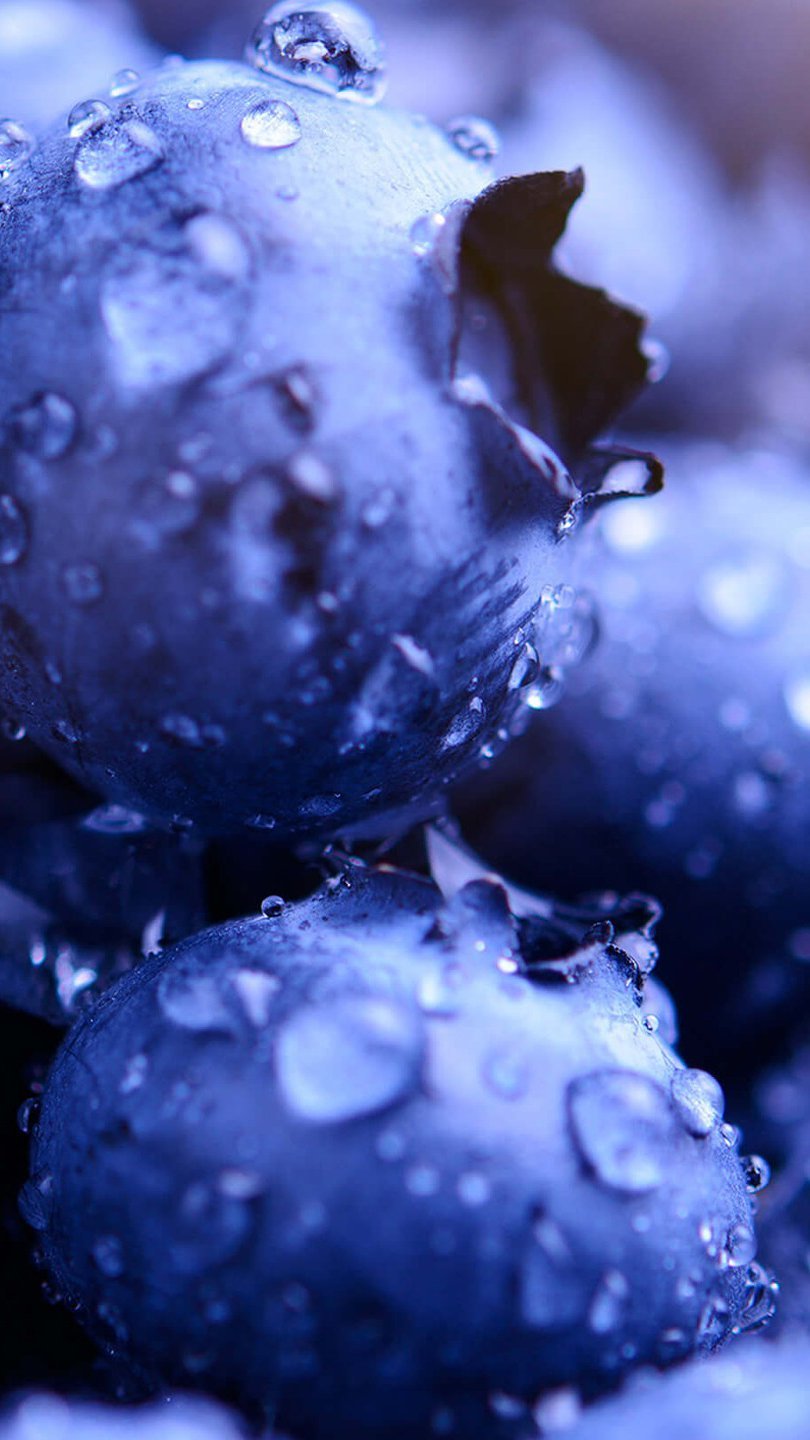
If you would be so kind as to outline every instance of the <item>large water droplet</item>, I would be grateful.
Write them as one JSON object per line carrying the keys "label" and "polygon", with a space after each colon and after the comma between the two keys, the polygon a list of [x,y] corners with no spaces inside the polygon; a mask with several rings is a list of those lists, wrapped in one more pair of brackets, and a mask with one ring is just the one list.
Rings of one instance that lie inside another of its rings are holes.
{"label": "large water droplet", "polygon": [[268,10],[254,32],[245,54],[246,61],[264,73],[277,75],[302,86],[355,101],[373,104],[382,98],[386,85],[382,48],[373,23],[361,9],[342,0],[322,5],[303,6],[295,0],[283,0]]}
{"label": "large water droplet", "polygon": [[26,160],[34,147],[34,139],[21,124],[11,119],[1,119],[0,124],[0,178],[5,177],[8,173]]}
{"label": "large water droplet", "polygon": [[69,400],[52,392],[39,392],[27,403],[14,410],[11,419],[15,444],[45,462],[61,458],[75,441],[78,425],[78,417],[74,406]]}
{"label": "large water droplet", "polygon": [[109,106],[103,100],[91,99],[77,103],[70,112],[67,123],[70,136],[75,139],[80,139],[100,129],[110,117],[112,112]]}
{"label": "large water droplet", "polygon": [[405,1099],[419,1084],[423,1047],[423,1031],[417,1012],[385,997],[351,996],[300,1009],[289,1019],[277,1038],[276,1057],[278,1081],[289,1109],[302,1119],[323,1123],[336,1123],[376,1112]]}
{"label": "large water droplet", "polygon": [[286,102],[278,100],[263,100],[253,104],[244,115],[240,127],[241,134],[246,143],[257,148],[276,150],[294,146],[301,138],[301,126],[295,111]]}
{"label": "large water droplet", "polygon": [[12,566],[19,562],[25,554],[28,543],[28,529],[26,519],[22,508],[13,496],[3,493],[0,497],[0,566]]}
{"label": "large water droplet", "polygon": [[494,126],[486,120],[475,116],[462,116],[450,121],[446,127],[448,135],[457,149],[470,159],[481,162],[490,162],[498,155],[500,148],[500,138]]}
{"label": "large water droplet", "polygon": [[159,165],[164,158],[163,148],[157,136],[143,122],[132,120],[122,124],[105,124],[86,134],[79,144],[74,161],[75,174],[83,184],[92,190],[107,190],[117,188],[130,180],[147,173]]}
{"label": "large water droplet", "polygon": [[129,68],[125,68],[118,71],[112,78],[109,92],[112,97],[118,99],[128,96],[136,91],[140,84],[140,76],[138,72]]}
{"label": "large water droplet", "polygon": [[671,1083],[671,1093],[674,1107],[686,1130],[692,1135],[700,1138],[708,1136],[719,1124],[723,1118],[725,1099],[721,1086],[711,1074],[698,1069],[687,1069],[674,1071]]}
{"label": "large water droplet", "polygon": [[643,1075],[631,1071],[606,1070],[594,1072],[569,1084],[567,1099],[572,1135],[585,1163],[607,1187],[633,1194],[642,1194],[657,1188],[665,1177],[673,1134],[674,1117],[667,1097],[659,1085]]}

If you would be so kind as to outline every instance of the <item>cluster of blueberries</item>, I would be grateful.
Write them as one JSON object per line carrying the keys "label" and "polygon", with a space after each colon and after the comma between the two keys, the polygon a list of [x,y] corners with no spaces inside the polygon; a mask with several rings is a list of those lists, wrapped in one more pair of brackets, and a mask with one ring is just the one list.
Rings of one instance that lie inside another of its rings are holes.
{"label": "cluster of blueberries", "polygon": [[751,123],[748,169],[707,101],[687,121],[670,46],[663,64],[633,1],[550,6],[386,0],[377,7],[390,43],[353,3],[142,2],[138,15],[116,0],[0,0],[0,555],[0,1253],[9,1327],[0,1345],[0,1440],[532,1440],[565,1433],[572,1440],[808,1440],[810,1311],[810,652],[809,301],[804,242],[810,197],[800,145]]}

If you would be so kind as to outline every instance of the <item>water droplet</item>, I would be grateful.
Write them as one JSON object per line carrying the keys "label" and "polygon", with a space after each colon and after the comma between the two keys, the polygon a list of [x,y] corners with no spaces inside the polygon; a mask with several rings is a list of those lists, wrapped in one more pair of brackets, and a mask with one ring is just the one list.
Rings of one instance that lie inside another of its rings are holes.
{"label": "water droplet", "polygon": [[810,669],[804,669],[789,677],[784,686],[784,701],[791,719],[798,729],[804,732],[810,732]]}
{"label": "water droplet", "polygon": [[79,103],[71,110],[68,119],[68,128],[71,138],[80,139],[95,132],[103,126],[111,116],[111,108],[104,102],[97,99],[91,99]]}
{"label": "water droplet", "polygon": [[702,613],[712,626],[723,634],[740,638],[762,634],[781,618],[788,599],[788,581],[781,556],[758,551],[745,551],[717,562],[703,575],[698,586],[697,597]]}
{"label": "water droplet", "polygon": [[110,1235],[100,1237],[92,1244],[92,1253],[94,1262],[102,1274],[109,1279],[119,1278],[124,1272],[124,1263],[121,1242],[117,1237]]}
{"label": "water droplet", "polygon": [[666,1173],[673,1134],[673,1116],[669,1101],[659,1085],[643,1075],[628,1071],[605,1070],[594,1072],[571,1083],[568,1089],[568,1108],[573,1137],[583,1159],[605,1186],[632,1194],[642,1194],[659,1187]]}
{"label": "water droplet", "polygon": [[748,1194],[756,1194],[765,1189],[771,1181],[771,1170],[767,1161],[759,1155],[753,1154],[740,1158]]}
{"label": "water droplet", "polygon": [[552,708],[558,703],[564,693],[565,679],[561,671],[552,666],[543,666],[535,682],[531,683],[525,691],[525,703],[532,711],[543,711]]}
{"label": "water droplet", "polygon": [[295,111],[286,102],[278,100],[262,100],[253,104],[243,116],[240,127],[242,137],[247,144],[256,148],[276,150],[292,147],[301,139],[301,126]]}
{"label": "water droplet", "polygon": [[523,1318],[530,1327],[543,1330],[562,1328],[582,1321],[587,1307],[587,1291],[577,1270],[572,1253],[565,1236],[555,1221],[541,1212],[535,1218],[531,1237],[520,1266],[520,1299]]}
{"label": "water droplet", "polygon": [[740,1319],[734,1329],[736,1333],[750,1333],[760,1329],[769,1323],[775,1313],[779,1288],[779,1284],[769,1272],[756,1261],[748,1267],[745,1278],[745,1291]]}
{"label": "water droplet", "polygon": [[517,1100],[527,1092],[531,1077],[531,1068],[527,1059],[519,1055],[511,1048],[493,1052],[485,1058],[482,1070],[482,1077],[487,1087],[500,1097],[507,1100]]}
{"label": "water droplet", "polygon": [[509,677],[508,688],[512,690],[517,690],[533,684],[537,678],[539,669],[539,658],[535,647],[528,643],[522,643],[519,648],[517,658],[514,663]]}
{"label": "water droplet", "polygon": [[23,1186],[19,1196],[18,1207],[24,1221],[32,1228],[42,1232],[48,1227],[52,1186],[52,1175],[45,1173],[28,1180]]}
{"label": "water droplet", "polygon": [[148,1071],[148,1057],[142,1053],[138,1053],[126,1061],[122,1079],[118,1088],[122,1094],[129,1094],[135,1092],[144,1084]]}
{"label": "water droplet", "polygon": [[696,1337],[698,1345],[702,1348],[712,1349],[729,1334],[729,1307],[725,1300],[718,1296],[712,1296],[707,1301],[702,1310],[698,1321]]}
{"label": "water droplet", "polygon": [[446,127],[448,136],[459,151],[470,159],[481,162],[491,162],[500,152],[500,138],[494,126],[486,120],[475,116],[462,116],[450,121]]}
{"label": "water droplet", "polygon": [[0,178],[4,177],[11,171],[26,160],[32,152],[34,145],[34,139],[21,124],[11,119],[1,119],[0,124]]}
{"label": "water droplet", "polygon": [[281,896],[275,895],[271,895],[262,900],[260,908],[261,914],[266,918],[273,918],[279,916],[283,911],[285,907],[285,901]]}
{"label": "water droplet", "polygon": [[473,697],[466,709],[456,716],[442,739],[441,746],[443,750],[455,749],[469,742],[480,730],[485,720],[485,712],[482,700],[478,697]]}
{"label": "water droplet", "polygon": [[337,482],[332,471],[322,459],[311,451],[301,450],[291,460],[287,468],[287,476],[291,484],[302,494],[322,505],[328,505],[334,501],[338,492]]}
{"label": "water droplet", "polygon": [[52,392],[39,392],[27,403],[12,412],[11,421],[15,444],[45,462],[61,458],[70,448],[76,437],[78,426],[78,418],[75,408],[69,400]]}
{"label": "water droplet", "polygon": [[674,1071],[671,1083],[671,1093],[674,1107],[686,1130],[693,1136],[701,1138],[708,1136],[722,1121],[725,1105],[725,1098],[721,1087],[714,1077],[698,1068]]}
{"label": "water droplet", "polygon": [[410,229],[410,238],[412,249],[415,255],[421,258],[430,256],[447,224],[447,219],[444,214],[438,212],[419,217]]}
{"label": "water droplet", "polygon": [[109,93],[114,99],[123,98],[135,92],[140,84],[140,75],[133,69],[125,68],[120,70],[114,75],[110,85]]}
{"label": "water droplet", "polygon": [[303,1008],[290,1017],[277,1038],[276,1057],[278,1081],[290,1110],[300,1118],[319,1123],[337,1123],[377,1112],[405,1099],[419,1085],[424,1037],[418,1012],[385,997],[357,995]]}
{"label": "water droplet", "polygon": [[204,972],[195,974],[169,969],[161,974],[158,984],[158,1002],[165,1016],[174,1024],[184,1029],[199,1032],[231,1032],[234,1027],[233,1017],[225,1002],[218,980],[215,976]]}
{"label": "water droplet", "polygon": [[385,76],[381,46],[373,23],[359,8],[343,0],[334,0],[324,5],[303,7],[299,0],[283,0],[270,8],[255,30],[245,54],[246,61],[264,73],[277,75],[296,84],[354,101],[377,103],[385,91]]}
{"label": "water droplet", "polygon": [[591,1329],[598,1334],[607,1334],[617,1329],[622,1321],[630,1291],[628,1281],[620,1271],[614,1269],[607,1272],[601,1279],[592,1299],[588,1314],[588,1322]]}
{"label": "water droplet", "polygon": [[149,827],[147,819],[141,814],[122,806],[112,803],[100,806],[85,816],[81,822],[82,828],[94,832],[113,835],[126,834],[139,834],[145,832]]}
{"label": "water droplet", "polygon": [[0,566],[15,566],[23,557],[28,547],[28,525],[22,508],[12,495],[2,494],[0,498]]}
{"label": "water droplet", "polygon": [[751,1227],[743,1222],[739,1222],[731,1228],[727,1236],[726,1245],[729,1266],[736,1268],[748,1265],[755,1259],[757,1247],[756,1237]]}
{"label": "water droplet", "polygon": [[98,567],[90,563],[67,566],[62,572],[62,583],[68,599],[76,605],[85,606],[93,604],[100,600],[104,593],[104,584],[102,575]]}
{"label": "water droplet", "polygon": [[409,1193],[420,1198],[426,1198],[436,1194],[440,1188],[441,1182],[440,1174],[434,1166],[423,1163],[419,1163],[409,1168],[405,1175],[405,1183]]}
{"label": "water droplet", "polygon": [[244,968],[239,970],[233,975],[231,983],[250,1022],[257,1030],[267,1027],[273,1000],[280,988],[280,982],[277,977],[263,971]]}
{"label": "water droplet", "polygon": [[564,1387],[547,1393],[533,1406],[532,1416],[538,1432],[542,1436],[566,1433],[574,1428],[581,1416],[583,1407],[580,1395],[573,1387]]}
{"label": "water droplet", "polygon": [[421,645],[410,635],[394,635],[391,640],[395,648],[410,667],[428,678],[432,678],[435,670],[435,663],[433,657],[425,647]]}
{"label": "water droplet", "polygon": [[25,725],[14,717],[5,717],[0,723],[0,730],[4,738],[8,741],[14,743],[20,742],[26,738],[27,732]]}
{"label": "water droplet", "polygon": [[104,124],[83,137],[76,152],[74,167],[78,179],[87,187],[94,190],[110,190],[147,173],[159,165],[164,160],[164,151],[158,138],[143,122],[132,120],[122,124],[112,123]]}
{"label": "water droplet", "polygon": [[17,1119],[18,1127],[22,1134],[29,1135],[36,1127],[41,1107],[40,1097],[28,1097],[20,1106],[17,1113]]}

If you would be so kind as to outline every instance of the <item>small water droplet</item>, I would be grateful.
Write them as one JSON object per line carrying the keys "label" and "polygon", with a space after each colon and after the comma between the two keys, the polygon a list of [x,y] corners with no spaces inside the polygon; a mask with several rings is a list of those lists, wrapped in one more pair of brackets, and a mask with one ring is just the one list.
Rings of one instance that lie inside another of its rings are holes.
{"label": "small water droplet", "polygon": [[145,1081],[148,1071],[148,1058],[144,1053],[139,1053],[126,1060],[122,1079],[118,1088],[122,1094],[130,1094],[141,1088]]}
{"label": "small water droplet", "polygon": [[736,1268],[748,1265],[755,1259],[757,1247],[756,1238],[750,1226],[743,1222],[739,1222],[731,1228],[727,1236],[726,1245],[729,1266]]}
{"label": "small water droplet", "polygon": [[492,1189],[489,1179],[479,1171],[470,1171],[461,1175],[457,1181],[456,1190],[460,1200],[465,1205],[471,1208],[478,1208],[487,1203],[491,1197]]}
{"label": "small water droplet", "polygon": [[130,95],[136,91],[140,84],[140,75],[133,69],[125,68],[120,70],[114,75],[110,85],[109,92],[112,98],[123,98]]}
{"label": "small water droplet", "polygon": [[0,724],[0,732],[2,732],[3,738],[12,743],[16,743],[20,742],[26,738],[27,732],[25,725],[13,717],[5,717]]}
{"label": "small water droplet", "polygon": [[740,1158],[748,1194],[757,1194],[766,1188],[770,1182],[771,1176],[771,1170],[767,1161],[759,1155],[753,1154]]}
{"label": "small water droplet", "polygon": [[263,971],[244,968],[239,970],[233,975],[231,983],[250,1022],[257,1030],[267,1027],[273,1000],[281,987],[281,983],[278,978]]}
{"label": "small water droplet", "polygon": [[94,1262],[102,1274],[109,1279],[119,1278],[124,1272],[124,1263],[121,1242],[116,1236],[107,1235],[97,1238],[92,1246],[92,1253]]}
{"label": "small water droplet", "polygon": [[485,119],[473,116],[461,116],[449,122],[446,128],[448,136],[459,151],[470,159],[481,162],[489,162],[496,158],[500,150],[500,138],[495,127]]}
{"label": "small water droplet", "polygon": [[287,468],[287,476],[291,484],[302,494],[322,505],[328,505],[334,501],[338,492],[337,482],[331,469],[319,456],[310,451],[301,450],[291,460]]}
{"label": "small water droplet", "polygon": [[760,1329],[769,1323],[775,1313],[779,1288],[779,1284],[769,1272],[759,1263],[753,1262],[747,1269],[745,1277],[745,1291],[741,1317],[734,1329],[736,1333],[750,1333]]}
{"label": "small water droplet", "polygon": [[262,900],[260,908],[261,914],[266,918],[273,918],[279,916],[283,911],[285,907],[285,901],[280,895],[271,895]]}
{"label": "small water droplet", "polygon": [[174,1024],[183,1029],[201,1032],[211,1031],[228,1033],[233,1029],[233,1017],[225,1002],[218,979],[214,975],[206,973],[188,973],[171,969],[162,971],[158,985],[158,1002],[165,1016]]}
{"label": "small water droplet", "polygon": [[29,402],[13,411],[11,421],[15,444],[43,461],[51,461],[61,458],[69,449],[77,436],[78,418],[75,408],[69,400],[53,392],[38,392]]}
{"label": "small water droplet", "polygon": [[613,1269],[604,1274],[594,1294],[588,1313],[588,1322],[591,1329],[597,1334],[604,1335],[616,1330],[622,1321],[630,1291],[629,1283],[621,1271]]}
{"label": "small water droplet", "polygon": [[102,574],[96,565],[89,563],[66,566],[62,573],[62,584],[68,599],[73,603],[80,606],[86,606],[96,603],[104,596],[104,584]]}
{"label": "small water droplet", "polygon": [[430,256],[447,224],[447,219],[445,215],[439,212],[419,217],[411,228],[410,234],[411,247],[415,255],[421,258]]}
{"label": "small water droplet", "polygon": [[104,102],[97,99],[90,99],[81,102],[74,106],[68,117],[68,130],[71,138],[80,139],[100,129],[111,116],[111,108]]}
{"label": "small water droplet", "polygon": [[561,671],[552,666],[542,666],[536,680],[528,686],[525,692],[525,702],[529,709],[536,711],[543,711],[554,707],[564,695],[565,679]]}
{"label": "small water droplet", "polygon": [[0,178],[2,178],[27,159],[33,150],[34,142],[33,138],[20,122],[10,119],[1,119],[0,124]]}
{"label": "small water droplet", "polygon": [[662,1183],[668,1167],[674,1119],[669,1102],[661,1087],[644,1075],[629,1071],[597,1071],[572,1082],[568,1089],[568,1110],[573,1137],[585,1163],[607,1187],[633,1194],[642,1194],[655,1189]]}
{"label": "small water droplet", "polygon": [[721,1087],[714,1077],[708,1073],[697,1069],[679,1069],[674,1072],[671,1083],[671,1094],[675,1109],[688,1133],[699,1138],[707,1137],[722,1121],[725,1105],[725,1098]]}
{"label": "small water droplet", "polygon": [[386,997],[357,995],[300,1008],[286,1023],[277,1038],[276,1063],[279,1084],[291,1112],[304,1120],[325,1124],[342,1122],[385,1109],[411,1095],[419,1083],[423,1050],[423,1034],[418,1012]]}
{"label": "small water droplet", "polygon": [[104,124],[83,137],[78,147],[74,162],[74,170],[79,180],[91,190],[107,190],[116,188],[135,178],[146,174],[161,164],[164,158],[163,148],[157,136],[143,122],[132,120],[122,124],[110,123]]}
{"label": "small water droplet", "polygon": [[531,1068],[527,1059],[519,1055],[511,1048],[493,1052],[485,1058],[482,1070],[482,1077],[487,1087],[500,1097],[507,1100],[517,1100],[527,1092],[531,1077]]}
{"label": "small water droplet", "polygon": [[52,1176],[46,1172],[28,1180],[23,1186],[19,1196],[18,1205],[20,1213],[26,1224],[38,1231],[43,1231],[47,1228],[49,1220],[52,1186]]}
{"label": "small water droplet", "polygon": [[28,525],[22,508],[12,495],[2,494],[0,498],[0,566],[13,566],[23,558],[28,546]]}
{"label": "small water droplet", "polygon": [[240,127],[242,137],[247,144],[256,148],[275,150],[292,147],[300,141],[302,132],[300,123],[294,110],[286,102],[278,100],[262,100],[253,104],[243,116]]}
{"label": "small water droplet", "polygon": [[518,649],[518,654],[510,673],[508,688],[513,691],[524,688],[534,683],[537,678],[539,669],[539,658],[535,647],[529,643],[523,642]]}
{"label": "small water droplet", "polygon": [[256,28],[245,52],[246,61],[264,73],[277,75],[293,83],[353,101],[375,103],[381,99],[386,87],[382,48],[373,23],[358,7],[343,0],[332,0],[328,4],[303,6],[299,0],[283,0],[270,8]]}
{"label": "small water droplet", "polygon": [[29,1135],[36,1127],[41,1107],[40,1097],[28,1097],[20,1106],[17,1113],[17,1119],[18,1127],[22,1134]]}
{"label": "small water droplet", "polygon": [[436,1194],[440,1189],[441,1177],[438,1171],[434,1166],[423,1163],[419,1163],[410,1167],[405,1174],[405,1183],[409,1193],[419,1198],[426,1198]]}

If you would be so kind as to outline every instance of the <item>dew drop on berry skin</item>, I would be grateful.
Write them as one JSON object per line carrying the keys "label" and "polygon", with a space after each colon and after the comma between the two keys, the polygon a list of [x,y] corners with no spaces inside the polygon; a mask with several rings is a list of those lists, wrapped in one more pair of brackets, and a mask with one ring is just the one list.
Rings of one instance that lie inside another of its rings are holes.
{"label": "dew drop on berry skin", "polygon": [[784,700],[788,713],[794,725],[802,732],[810,732],[810,668],[793,673],[787,680],[783,689]]}
{"label": "dew drop on berry skin", "polygon": [[112,97],[117,99],[127,97],[137,90],[141,82],[139,73],[133,69],[125,68],[115,74],[111,82],[109,92]]}
{"label": "dew drop on berry skin", "polygon": [[69,400],[53,392],[41,392],[14,411],[12,418],[12,433],[17,446],[41,460],[48,461],[60,459],[70,448],[76,437],[78,426],[78,418],[75,408]]}
{"label": "dew drop on berry skin", "polygon": [[102,598],[104,591],[104,581],[98,567],[89,563],[66,566],[62,573],[62,583],[64,591],[69,601],[78,606],[87,606],[95,603]]}
{"label": "dew drop on berry skin", "polygon": [[76,139],[81,139],[99,130],[111,116],[111,109],[105,102],[97,99],[90,99],[78,103],[70,112],[67,123],[70,137]]}
{"label": "dew drop on berry skin", "polygon": [[458,151],[472,160],[487,163],[496,158],[500,149],[500,138],[496,129],[490,122],[475,116],[462,116],[450,121],[446,128],[448,136]]}
{"label": "dew drop on berry skin", "polygon": [[695,1069],[676,1070],[672,1078],[671,1095],[675,1109],[687,1132],[698,1138],[704,1138],[722,1122],[725,1104],[725,1098],[721,1087],[714,1077],[704,1071]]}
{"label": "dew drop on berry skin", "polygon": [[22,124],[12,119],[0,119],[0,179],[4,177],[28,158],[34,148],[34,140]]}
{"label": "dew drop on berry skin", "polygon": [[358,995],[307,1006],[294,1013],[279,1033],[276,1046],[276,1067],[279,1085],[290,1113],[301,1119],[322,1124],[337,1123],[372,1114],[405,1100],[418,1087],[423,1060],[423,1030],[418,1011],[387,997]]}
{"label": "dew drop on berry skin", "polygon": [[110,123],[104,124],[84,136],[77,149],[74,161],[74,168],[77,178],[88,189],[99,191],[115,189],[131,180],[148,173],[162,163],[165,154],[157,136],[141,121],[131,120],[121,125]]}
{"label": "dew drop on berry skin", "polygon": [[28,546],[28,528],[24,512],[14,497],[3,493],[0,497],[0,566],[10,567],[16,564],[23,558]]}
{"label": "dew drop on berry skin", "polygon": [[568,1090],[568,1107],[572,1136],[583,1161],[601,1183],[609,1188],[631,1194],[642,1194],[659,1188],[667,1172],[675,1119],[669,1101],[659,1085],[640,1074],[619,1070],[595,1071],[572,1082]]}
{"label": "dew drop on berry skin", "polygon": [[384,96],[386,82],[382,48],[374,23],[360,8],[340,0],[328,4],[304,6],[294,0],[282,0],[269,9],[256,28],[245,52],[245,61],[264,73],[279,76],[297,85],[356,102],[374,104]]}
{"label": "dew drop on berry skin", "polygon": [[286,102],[279,100],[262,100],[252,105],[242,119],[240,129],[243,140],[249,145],[256,148],[274,150],[289,148],[298,143],[301,138],[301,126],[295,111]]}

